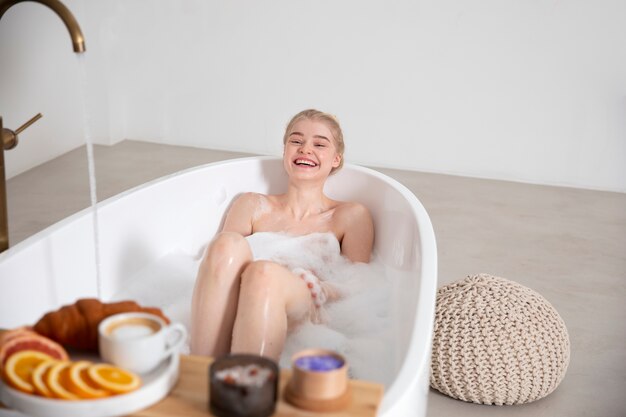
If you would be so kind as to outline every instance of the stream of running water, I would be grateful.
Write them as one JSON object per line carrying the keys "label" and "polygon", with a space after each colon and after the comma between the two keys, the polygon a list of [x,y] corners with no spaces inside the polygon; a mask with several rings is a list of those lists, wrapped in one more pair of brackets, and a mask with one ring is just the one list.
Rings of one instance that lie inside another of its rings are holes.
{"label": "stream of running water", "polygon": [[85,59],[85,54],[77,54],[80,70],[80,85],[83,115],[83,128],[88,160],[88,167],[90,194],[93,224],[93,233],[96,269],[96,293],[98,298],[102,299],[102,282],[100,262],[99,233],[99,228],[97,202],[97,193],[93,138],[91,127],[91,112],[89,108],[87,74]]}

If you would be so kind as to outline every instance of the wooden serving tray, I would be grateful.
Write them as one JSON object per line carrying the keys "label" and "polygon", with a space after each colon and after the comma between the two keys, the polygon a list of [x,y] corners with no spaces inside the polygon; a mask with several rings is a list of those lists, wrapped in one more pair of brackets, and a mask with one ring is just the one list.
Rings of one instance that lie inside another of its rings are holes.
{"label": "wooden serving tray", "polygon": [[[134,417],[169,417],[173,416],[200,417],[210,416],[209,405],[208,370],[213,359],[206,357],[181,355],[180,376],[178,383],[166,398],[153,406],[132,415]],[[279,400],[274,417],[280,417],[370,417],[376,416],[379,404],[382,398],[384,389],[382,384],[356,380],[349,381],[352,392],[352,400],[349,407],[339,412],[320,413],[299,409],[284,401],[284,389],[291,375],[291,370],[281,370]]]}
{"label": "wooden serving tray", "polygon": [[[206,417],[212,415],[209,410],[208,370],[213,358],[209,357],[181,355],[179,380],[167,397],[153,406],[131,415],[128,417],[172,417],[176,416],[197,417]],[[352,397],[351,403],[349,407],[339,412],[313,412],[299,409],[291,405],[284,400],[284,389],[291,376],[291,370],[281,370],[279,391],[279,399],[274,417],[375,417],[385,389],[382,384],[357,380],[349,380]],[[0,335],[6,330],[0,328]],[[6,408],[0,402],[0,409]]]}

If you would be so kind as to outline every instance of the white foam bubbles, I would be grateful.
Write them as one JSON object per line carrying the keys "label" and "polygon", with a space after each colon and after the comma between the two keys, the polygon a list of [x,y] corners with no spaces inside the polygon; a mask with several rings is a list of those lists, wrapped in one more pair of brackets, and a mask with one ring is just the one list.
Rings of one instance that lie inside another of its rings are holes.
{"label": "white foam bubbles", "polygon": [[[291,367],[290,358],[300,350],[312,348],[331,349],[345,356],[348,362],[351,376],[360,379],[373,380],[389,386],[394,376],[392,366],[380,366],[394,362],[390,320],[391,286],[390,278],[385,275],[384,265],[375,258],[369,264],[351,263],[341,256],[337,240],[331,233],[315,234],[296,237],[275,233],[258,233],[248,237],[256,259],[274,259],[290,268],[299,267],[314,271],[318,277],[339,289],[341,298],[322,307],[326,321],[322,324],[304,323],[291,330],[288,336],[280,362],[280,367]],[[187,251],[177,250],[148,265],[128,280],[128,284],[115,295],[115,299],[133,299],[143,305],[160,307],[172,321],[181,322],[190,329],[191,299],[199,262]],[[182,352],[189,353],[188,343]]]}

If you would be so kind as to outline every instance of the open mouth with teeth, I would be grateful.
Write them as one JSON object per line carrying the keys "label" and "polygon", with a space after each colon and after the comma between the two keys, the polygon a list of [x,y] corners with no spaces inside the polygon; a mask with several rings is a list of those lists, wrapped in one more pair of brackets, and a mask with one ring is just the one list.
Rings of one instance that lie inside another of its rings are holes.
{"label": "open mouth with teeth", "polygon": [[294,160],[294,164],[298,166],[309,167],[316,167],[317,165],[318,164],[313,161],[308,159],[302,158],[298,158]]}

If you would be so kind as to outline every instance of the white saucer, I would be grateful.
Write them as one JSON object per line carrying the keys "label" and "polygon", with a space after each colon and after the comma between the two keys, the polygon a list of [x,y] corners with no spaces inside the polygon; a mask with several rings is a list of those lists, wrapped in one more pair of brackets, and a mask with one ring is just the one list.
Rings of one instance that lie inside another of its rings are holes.
{"label": "white saucer", "polygon": [[177,382],[179,374],[179,366],[180,358],[178,352],[167,359],[156,369],[147,374],[141,375],[143,385],[137,390],[127,394],[108,397],[103,399],[71,401],[56,399],[50,399],[24,393],[9,387],[0,380],[0,401],[7,407],[20,411],[16,415],[26,415],[36,417],[107,417],[127,415],[146,408],[154,404],[166,396]]}

